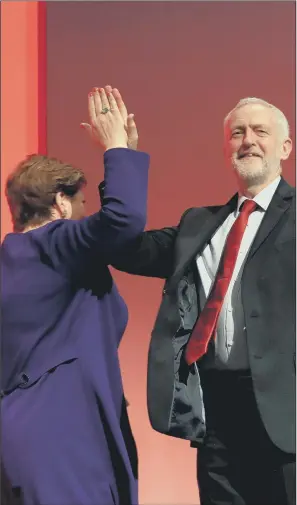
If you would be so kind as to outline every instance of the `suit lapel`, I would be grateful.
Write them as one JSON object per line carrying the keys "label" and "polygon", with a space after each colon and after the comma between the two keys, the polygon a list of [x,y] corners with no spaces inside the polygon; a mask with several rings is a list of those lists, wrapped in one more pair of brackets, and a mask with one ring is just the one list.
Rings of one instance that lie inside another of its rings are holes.
{"label": "suit lapel", "polygon": [[283,215],[285,211],[289,208],[294,191],[293,188],[282,179],[281,180],[278,187],[265,214],[254,241],[251,248],[248,256],[248,260],[253,256],[262,244],[267,238],[273,230]]}
{"label": "suit lapel", "polygon": [[236,193],[229,201],[226,205],[214,208],[205,208],[204,213],[200,215],[199,219],[195,224],[197,227],[190,235],[182,240],[180,256],[176,269],[171,279],[173,284],[179,280],[191,262],[204,248],[219,227],[225,220],[227,217],[236,207],[238,196]]}
{"label": "suit lapel", "polygon": [[[178,282],[194,258],[201,252],[217,230],[222,224],[230,213],[235,210],[239,194],[235,194],[224,206],[213,208],[205,208],[203,213],[197,219],[197,223],[195,223],[195,230],[191,230],[188,237],[183,238],[181,246],[180,255],[175,271],[169,282],[173,286]],[[291,204],[291,200],[294,194],[294,189],[282,179],[266,212],[248,256],[249,260],[270,234],[277,224],[284,213]]]}

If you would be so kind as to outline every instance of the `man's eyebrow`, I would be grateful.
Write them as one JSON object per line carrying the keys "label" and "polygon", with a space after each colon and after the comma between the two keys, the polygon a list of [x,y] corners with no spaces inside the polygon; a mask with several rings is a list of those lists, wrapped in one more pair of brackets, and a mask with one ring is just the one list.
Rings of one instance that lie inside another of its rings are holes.
{"label": "man's eyebrow", "polygon": [[[262,123],[256,123],[254,124],[248,125],[251,126],[253,128],[260,128],[264,129],[269,130],[269,126]],[[230,127],[231,131],[237,130],[238,129],[242,130],[246,128],[246,126],[242,124],[236,124]]]}
{"label": "man's eyebrow", "polygon": [[254,128],[258,128],[267,129],[267,130],[269,129],[268,125],[262,124],[264,123],[261,123],[252,125]]}
{"label": "man's eyebrow", "polygon": [[236,124],[234,125],[230,125],[230,131],[238,130],[239,129],[243,130],[245,127],[245,126],[240,124]]}

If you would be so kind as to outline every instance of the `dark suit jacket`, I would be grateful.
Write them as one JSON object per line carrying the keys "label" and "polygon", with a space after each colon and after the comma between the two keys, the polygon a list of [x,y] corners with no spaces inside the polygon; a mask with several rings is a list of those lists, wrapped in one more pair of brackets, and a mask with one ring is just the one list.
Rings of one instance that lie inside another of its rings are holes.
{"label": "dark suit jacket", "polygon": [[[193,208],[186,211],[177,227],[145,232],[121,259],[114,259],[114,267],[130,273],[166,279],[160,308],[152,334],[149,353],[148,374],[148,407],[151,424],[159,432],[197,442],[201,440],[205,432],[204,410],[199,377],[200,362],[188,367],[184,359],[184,350],[194,324],[199,314],[199,280],[195,263],[196,256],[205,246],[236,204],[238,198],[236,194],[225,206]],[[285,452],[295,452],[295,263],[295,190],[282,179],[265,215],[247,258],[242,276],[242,301],[244,310],[249,358],[255,393],[260,414],[271,440]]]}

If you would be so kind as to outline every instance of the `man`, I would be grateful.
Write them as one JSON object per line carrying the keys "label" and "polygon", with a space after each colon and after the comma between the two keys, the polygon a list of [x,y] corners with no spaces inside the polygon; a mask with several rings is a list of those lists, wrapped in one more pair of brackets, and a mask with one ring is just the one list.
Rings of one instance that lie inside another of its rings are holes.
{"label": "man", "polygon": [[114,266],[129,273],[166,279],[162,301],[153,332],[150,346],[148,370],[148,409],[153,428],[162,433],[190,440],[192,446],[198,447],[198,479],[201,505],[292,505],[295,501],[295,218],[295,191],[281,176],[281,163],[289,157],[292,147],[287,120],[281,111],[261,99],[249,98],[240,101],[224,120],[224,136],[226,160],[233,170],[238,186],[238,193],[224,206],[188,209],[177,227],[145,232],[125,256],[114,260]]}

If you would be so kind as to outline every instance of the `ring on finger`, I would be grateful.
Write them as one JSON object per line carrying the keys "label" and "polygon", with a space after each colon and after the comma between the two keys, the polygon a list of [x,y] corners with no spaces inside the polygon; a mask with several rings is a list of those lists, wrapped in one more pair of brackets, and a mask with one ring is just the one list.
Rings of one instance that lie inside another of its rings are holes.
{"label": "ring on finger", "polygon": [[107,114],[109,112],[111,111],[109,110],[112,110],[107,107],[103,107],[100,113],[103,114]]}

